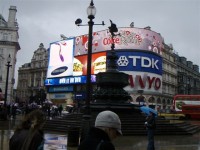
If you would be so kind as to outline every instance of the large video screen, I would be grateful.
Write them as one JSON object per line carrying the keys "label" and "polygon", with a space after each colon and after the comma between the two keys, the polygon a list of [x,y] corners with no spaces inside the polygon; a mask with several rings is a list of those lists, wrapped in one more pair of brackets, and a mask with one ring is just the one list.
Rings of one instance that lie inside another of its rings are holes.
{"label": "large video screen", "polygon": [[[108,32],[108,30],[99,31],[97,32],[93,32],[93,36],[92,45],[93,45],[92,49],[92,53],[96,53],[111,50],[111,45],[113,41],[115,45],[115,50],[125,50],[130,49],[134,50],[149,51],[153,52],[159,55],[162,55],[162,51],[164,47],[163,44],[163,39],[161,35],[160,34],[150,30],[139,28],[118,28],[118,33],[116,33],[121,35],[114,37],[114,40],[112,41],[110,32]],[[88,50],[88,35],[80,35],[82,36],[77,36],[75,39],[75,50],[74,54],[75,56],[87,54]]]}
{"label": "large video screen", "polygon": [[47,74],[47,78],[61,77],[65,76],[69,76],[73,75],[73,65],[74,53],[73,55],[74,49],[74,39],[69,39],[65,40],[56,42],[50,44],[49,55],[49,62]]}
{"label": "large video screen", "polygon": [[[91,65],[91,74],[96,74],[100,72],[105,72],[106,70],[106,52],[100,52],[102,53],[98,53],[92,54]],[[87,75],[87,55],[83,55],[81,56],[75,56],[74,61],[74,65],[73,76]]]}

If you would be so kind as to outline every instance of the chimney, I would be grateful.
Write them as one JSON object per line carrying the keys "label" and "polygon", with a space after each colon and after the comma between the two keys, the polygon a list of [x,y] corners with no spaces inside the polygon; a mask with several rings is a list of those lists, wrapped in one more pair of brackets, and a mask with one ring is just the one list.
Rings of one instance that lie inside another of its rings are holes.
{"label": "chimney", "polygon": [[8,23],[8,27],[16,27],[16,13],[17,11],[16,6],[10,6],[9,12]]}

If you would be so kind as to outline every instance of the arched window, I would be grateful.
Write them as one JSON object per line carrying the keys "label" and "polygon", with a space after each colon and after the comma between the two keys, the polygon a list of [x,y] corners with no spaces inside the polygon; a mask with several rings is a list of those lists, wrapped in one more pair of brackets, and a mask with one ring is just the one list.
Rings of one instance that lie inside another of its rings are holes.
{"label": "arched window", "polygon": [[157,100],[158,105],[159,104],[161,104],[161,99],[159,97]]}
{"label": "arched window", "polygon": [[148,101],[150,102],[148,103],[155,103],[155,99],[152,95],[152,97],[150,97]]}
{"label": "arched window", "polygon": [[163,104],[166,104],[166,100],[164,98],[162,101]]}
{"label": "arched window", "polygon": [[144,105],[145,101],[145,97],[141,95],[142,96],[138,96],[136,99],[136,101],[137,103],[138,101],[139,105]]}
{"label": "arched window", "polygon": [[167,101],[167,104],[171,104],[171,102],[169,98]]}

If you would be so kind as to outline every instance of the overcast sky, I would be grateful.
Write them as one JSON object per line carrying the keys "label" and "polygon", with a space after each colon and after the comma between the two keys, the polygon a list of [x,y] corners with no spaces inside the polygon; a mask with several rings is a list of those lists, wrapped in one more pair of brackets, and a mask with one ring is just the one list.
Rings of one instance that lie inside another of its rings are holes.
{"label": "overcast sky", "polygon": [[[200,0],[93,0],[96,7],[97,11],[94,21],[96,23],[100,23],[104,21],[106,25],[104,26],[94,26],[93,31],[97,31],[107,29],[110,25],[109,18],[120,27],[129,27],[130,23],[134,22],[135,27],[143,28],[147,26],[150,26],[152,30],[161,34],[166,44],[172,43],[175,51],[181,56],[185,56],[187,59],[200,66]],[[90,3],[90,0],[0,0],[0,12],[7,21],[10,6],[17,6],[17,12],[16,16],[19,26],[19,42],[21,49],[17,54],[16,76],[18,74],[17,70],[22,65],[31,61],[34,51],[38,48],[40,43],[43,43],[45,48],[48,48],[50,43],[56,41],[61,40],[60,35],[61,33],[68,37],[71,36],[76,36],[88,33],[88,26],[77,27],[75,24],[75,20],[80,17],[83,21],[83,23],[87,23],[88,21],[86,10]]]}

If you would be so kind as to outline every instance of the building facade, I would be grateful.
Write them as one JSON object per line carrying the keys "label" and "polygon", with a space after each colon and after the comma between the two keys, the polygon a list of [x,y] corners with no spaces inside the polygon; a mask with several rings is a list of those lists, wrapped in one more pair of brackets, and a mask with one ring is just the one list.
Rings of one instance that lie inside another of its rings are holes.
{"label": "building facade", "polygon": [[[119,70],[129,74],[130,78],[129,80],[130,85],[125,88],[130,94],[134,103],[143,105],[144,104],[155,106],[156,108],[167,110],[172,109],[173,101],[173,96],[180,93],[180,66],[183,66],[183,62],[179,62],[181,59],[174,53],[173,46],[165,44],[163,39],[160,34],[153,31],[149,28],[139,29],[124,28],[119,31],[123,35],[121,39],[115,39],[116,44],[116,51],[119,58],[118,63]],[[17,92],[18,95],[22,101],[30,102],[33,99],[39,102],[41,99],[41,90],[47,93],[47,98],[56,103],[64,103],[67,101],[80,100],[84,99],[86,77],[87,61],[86,63],[87,51],[87,35],[83,35],[74,38],[75,43],[71,45],[71,49],[66,49],[63,47],[71,44],[66,41],[68,40],[58,41],[53,43],[52,42],[48,52],[41,43],[39,48],[35,51],[31,62],[23,65],[19,70]],[[108,32],[101,31],[93,33],[99,37],[94,36],[93,54],[92,59],[92,74],[94,75],[101,71],[105,71],[106,63],[98,62],[97,60],[105,59],[107,55],[105,51],[110,50],[110,43]],[[190,94],[194,93],[198,94],[199,86],[199,75],[198,66],[188,62],[190,73],[187,72],[187,78],[190,83],[190,89],[189,93],[184,92],[184,94]],[[147,38],[142,35],[139,36],[133,32],[137,31],[151,36]],[[93,89],[97,88],[94,80],[93,85]],[[145,44],[139,43],[143,40]],[[184,88],[189,87],[189,85],[185,85]],[[160,41],[156,41],[155,39],[160,39]],[[137,48],[133,48],[136,44]],[[74,57],[74,61],[72,64],[73,57]],[[161,42],[163,46],[159,43]],[[130,44],[135,44],[134,46]],[[68,56],[72,54],[73,56]]]}
{"label": "building facade", "polygon": [[13,90],[15,81],[14,76],[16,61],[17,61],[16,56],[19,49],[20,51],[20,46],[18,41],[19,37],[18,32],[18,24],[16,20],[16,13],[17,11],[16,6],[10,6],[8,20],[7,22],[4,18],[0,13],[0,87],[2,91],[2,94],[1,99],[4,99],[4,96],[6,87],[7,69],[8,69],[6,65],[8,64],[7,61],[8,63],[7,59],[9,56],[10,54],[11,60],[10,65],[12,65],[12,67],[9,67],[9,72],[7,90],[7,102],[8,104],[12,102],[15,98],[13,94]]}
{"label": "building facade", "polygon": [[40,103],[45,100],[45,92],[44,81],[46,78],[47,67],[48,59],[48,52],[46,48],[45,49],[43,43],[41,43],[38,49],[34,51],[34,53],[30,63],[27,63],[21,66],[18,71],[18,76],[17,95],[22,103],[23,102],[30,103],[34,101]]}
{"label": "building facade", "polygon": [[163,72],[162,77],[163,75],[163,81],[162,94],[161,98],[157,100],[157,107],[158,105],[160,109],[168,109],[168,110],[172,108],[173,100],[173,96],[176,95],[177,91],[177,65],[175,59],[176,58],[173,51],[173,47],[172,44],[166,45],[168,44],[164,44],[163,55],[162,53],[163,63]]}
{"label": "building facade", "polygon": [[176,63],[178,68],[177,69],[177,84],[178,82],[177,89],[177,94],[183,94],[190,95],[200,94],[200,77],[199,66],[192,63],[194,62],[187,60],[187,58],[182,56],[179,56],[177,53],[176,56]]}

